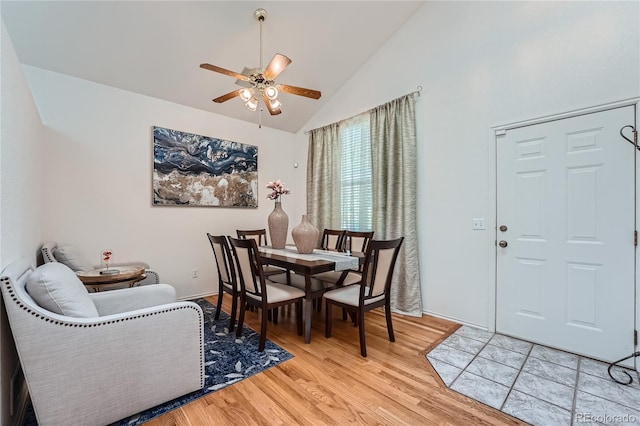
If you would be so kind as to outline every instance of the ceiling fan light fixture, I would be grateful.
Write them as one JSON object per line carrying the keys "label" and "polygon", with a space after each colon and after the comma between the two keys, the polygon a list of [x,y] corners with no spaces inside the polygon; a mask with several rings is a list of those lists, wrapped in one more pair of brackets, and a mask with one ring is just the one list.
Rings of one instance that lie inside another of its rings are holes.
{"label": "ceiling fan light fixture", "polygon": [[260,29],[259,42],[259,50],[260,56],[259,67],[253,68],[246,68],[240,73],[207,63],[200,64],[200,68],[226,75],[236,79],[236,83],[243,87],[211,100],[217,103],[222,103],[239,96],[249,111],[259,111],[259,127],[261,127],[260,114],[263,110],[262,106],[266,107],[271,116],[277,116],[283,112],[279,109],[282,105],[278,98],[279,92],[301,96],[313,99],[319,99],[321,95],[320,91],[282,84],[278,84],[274,81],[286,67],[292,62],[290,58],[280,53],[276,53],[266,67],[263,67],[263,52],[262,25],[268,15],[264,9],[260,8],[254,12],[254,17],[258,20]]}
{"label": "ceiling fan light fixture", "polygon": [[245,106],[251,111],[256,111],[258,103],[258,101],[257,97],[253,96],[250,99],[245,102]]}
{"label": "ceiling fan light fixture", "polygon": [[281,107],[281,105],[282,105],[280,101],[276,99],[272,99],[268,101],[272,110],[275,110]]}
{"label": "ceiling fan light fixture", "polygon": [[274,86],[270,86],[265,89],[265,94],[269,100],[274,100],[277,98],[278,94],[278,89]]}
{"label": "ceiling fan light fixture", "polygon": [[253,90],[249,88],[243,88],[242,90],[241,88],[239,95],[242,100],[242,101],[246,102],[250,100],[253,95]]}

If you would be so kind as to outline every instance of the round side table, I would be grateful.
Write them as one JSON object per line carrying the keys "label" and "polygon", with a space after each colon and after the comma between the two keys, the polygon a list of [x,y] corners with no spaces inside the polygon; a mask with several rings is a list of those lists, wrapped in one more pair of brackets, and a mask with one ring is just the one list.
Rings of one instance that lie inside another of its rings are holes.
{"label": "round side table", "polygon": [[119,271],[116,273],[105,274],[100,272],[107,270],[103,268],[87,271],[78,271],[76,274],[86,287],[91,289],[95,292],[116,288],[120,288],[124,286],[132,287],[137,283],[146,277],[144,266],[140,265],[117,266],[112,269]]}

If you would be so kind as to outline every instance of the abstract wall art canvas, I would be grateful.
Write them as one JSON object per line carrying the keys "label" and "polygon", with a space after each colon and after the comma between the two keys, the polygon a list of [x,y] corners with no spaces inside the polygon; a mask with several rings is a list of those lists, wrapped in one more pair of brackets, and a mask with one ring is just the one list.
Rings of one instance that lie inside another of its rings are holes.
{"label": "abstract wall art canvas", "polygon": [[209,206],[232,207],[257,207],[258,173],[258,147],[241,143],[159,127],[153,127],[154,151],[153,184],[153,204],[157,206]]}

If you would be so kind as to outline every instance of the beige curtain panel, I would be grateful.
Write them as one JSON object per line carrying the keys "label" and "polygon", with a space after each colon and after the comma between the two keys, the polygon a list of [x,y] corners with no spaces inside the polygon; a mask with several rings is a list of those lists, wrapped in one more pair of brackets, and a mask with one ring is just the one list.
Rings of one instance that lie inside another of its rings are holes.
{"label": "beige curtain panel", "polygon": [[417,150],[415,112],[415,94],[410,94],[370,110],[372,151],[373,225],[375,239],[394,239],[402,236],[406,237],[398,258],[391,290],[391,309],[407,315],[422,316],[422,310],[417,238],[416,188],[417,184]]}
{"label": "beige curtain panel", "polygon": [[341,147],[339,127],[337,123],[310,131],[309,142],[307,177],[307,212],[311,216],[310,220],[319,228],[321,233],[324,228],[337,229],[340,225],[340,196],[341,184],[340,180],[341,160]]}
{"label": "beige curtain panel", "polygon": [[[373,109],[352,119],[368,118],[370,125],[370,140],[372,164],[372,206],[374,239],[383,240],[406,237],[397,262],[391,296],[392,311],[408,315],[422,316],[422,308],[417,239],[416,189],[417,185],[417,150],[415,112],[415,98],[418,92],[414,92]],[[307,208],[319,228],[341,229],[341,194],[341,154],[342,146],[340,126],[349,124],[349,119],[310,131],[307,176]]]}

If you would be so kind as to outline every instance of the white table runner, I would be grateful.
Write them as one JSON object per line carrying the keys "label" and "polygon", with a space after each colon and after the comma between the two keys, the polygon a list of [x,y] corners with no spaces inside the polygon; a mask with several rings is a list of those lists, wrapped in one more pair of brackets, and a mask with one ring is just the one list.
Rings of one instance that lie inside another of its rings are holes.
{"label": "white table runner", "polygon": [[326,251],[318,249],[314,249],[313,253],[307,254],[300,254],[294,246],[288,246],[283,249],[275,249],[269,246],[259,246],[259,251],[264,253],[277,254],[293,258],[312,261],[315,260],[323,260],[335,262],[335,270],[337,271],[351,269],[357,269],[359,265],[359,261],[358,257],[350,256],[343,253]]}

